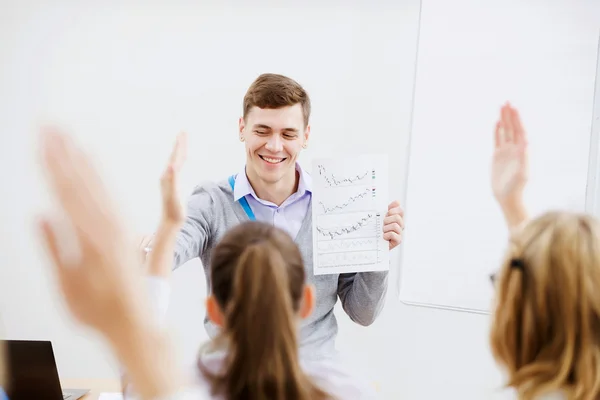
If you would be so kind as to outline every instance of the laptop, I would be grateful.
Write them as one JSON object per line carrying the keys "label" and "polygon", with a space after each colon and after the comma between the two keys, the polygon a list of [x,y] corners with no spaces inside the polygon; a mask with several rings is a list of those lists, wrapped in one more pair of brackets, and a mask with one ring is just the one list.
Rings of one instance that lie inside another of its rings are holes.
{"label": "laptop", "polygon": [[8,375],[7,394],[10,400],[79,400],[90,391],[79,389],[75,390],[62,390],[51,342],[47,341],[7,340],[2,340],[5,347]]}

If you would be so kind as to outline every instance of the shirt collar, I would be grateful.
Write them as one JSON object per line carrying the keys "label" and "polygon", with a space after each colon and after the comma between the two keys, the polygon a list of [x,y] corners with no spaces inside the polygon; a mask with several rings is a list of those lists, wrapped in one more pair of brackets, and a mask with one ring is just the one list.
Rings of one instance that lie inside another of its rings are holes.
{"label": "shirt collar", "polygon": [[[234,196],[234,200],[237,201],[247,195],[252,195],[255,199],[260,200],[251,185],[248,179],[244,168],[240,173],[238,173],[235,179]],[[312,193],[312,177],[301,167],[299,163],[296,163],[296,169],[299,173],[299,182],[296,194],[300,196],[306,193]]]}

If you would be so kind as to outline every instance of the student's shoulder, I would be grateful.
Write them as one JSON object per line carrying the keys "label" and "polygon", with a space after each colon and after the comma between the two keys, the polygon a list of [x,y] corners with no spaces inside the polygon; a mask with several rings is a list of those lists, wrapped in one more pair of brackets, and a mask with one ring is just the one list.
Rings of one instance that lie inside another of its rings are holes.
{"label": "student's shoulder", "polygon": [[368,382],[355,371],[338,361],[331,360],[321,360],[317,361],[304,362],[303,367],[306,374],[322,389],[336,398],[343,400],[350,399],[357,400],[378,399],[377,394],[373,385]]}

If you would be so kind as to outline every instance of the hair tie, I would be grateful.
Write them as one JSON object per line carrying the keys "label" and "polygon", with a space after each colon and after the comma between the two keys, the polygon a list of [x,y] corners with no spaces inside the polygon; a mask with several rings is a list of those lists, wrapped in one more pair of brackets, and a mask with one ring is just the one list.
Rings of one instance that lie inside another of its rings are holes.
{"label": "hair tie", "polygon": [[522,271],[524,270],[524,265],[525,267],[524,261],[520,258],[512,258],[510,262],[510,267],[513,268],[518,269]]}

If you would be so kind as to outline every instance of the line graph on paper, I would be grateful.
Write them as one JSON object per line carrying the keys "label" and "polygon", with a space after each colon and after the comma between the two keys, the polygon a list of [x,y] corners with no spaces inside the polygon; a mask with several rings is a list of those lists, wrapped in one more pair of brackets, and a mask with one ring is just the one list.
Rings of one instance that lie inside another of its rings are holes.
{"label": "line graph on paper", "polygon": [[350,186],[339,188],[338,195],[341,201],[336,201],[329,203],[321,199],[318,203],[321,210],[324,214],[331,214],[345,212],[349,212],[365,210],[369,210],[374,208],[374,202],[373,200],[376,194],[376,190],[373,186],[359,187]]}
{"label": "line graph on paper", "polygon": [[312,208],[313,218],[313,263],[315,275],[321,274],[353,272],[387,270],[389,266],[388,244],[383,238],[383,219],[387,210],[387,158],[378,156],[362,156],[351,159],[321,159],[313,161],[313,180],[314,184]]}
{"label": "line graph on paper", "polygon": [[[321,177],[328,187],[338,187],[351,186],[369,179],[369,170],[364,171],[360,171],[353,175],[351,174],[347,176],[336,176],[336,174],[328,171],[325,165],[321,164],[318,164],[319,177]],[[374,174],[374,171],[371,172]]]}

